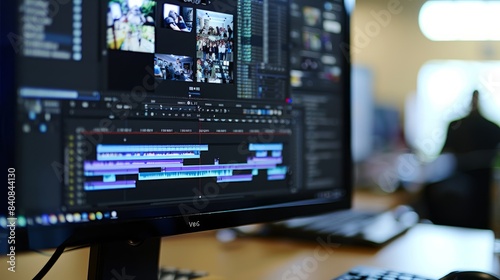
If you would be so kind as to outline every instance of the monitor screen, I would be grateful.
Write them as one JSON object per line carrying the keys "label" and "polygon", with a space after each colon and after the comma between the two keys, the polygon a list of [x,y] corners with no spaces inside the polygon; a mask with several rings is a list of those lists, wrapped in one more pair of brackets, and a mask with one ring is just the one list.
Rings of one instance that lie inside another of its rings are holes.
{"label": "monitor screen", "polygon": [[161,236],[268,221],[349,207],[351,198],[349,20],[343,1],[339,0],[62,0],[18,0],[4,6],[2,15],[9,13],[10,25],[3,25],[2,53],[14,54],[2,64],[2,146],[6,161],[2,171],[9,188],[4,194],[8,212],[0,215],[0,225],[7,237],[14,222],[16,228],[17,248],[53,248],[65,242],[70,245],[85,244],[118,236]]}

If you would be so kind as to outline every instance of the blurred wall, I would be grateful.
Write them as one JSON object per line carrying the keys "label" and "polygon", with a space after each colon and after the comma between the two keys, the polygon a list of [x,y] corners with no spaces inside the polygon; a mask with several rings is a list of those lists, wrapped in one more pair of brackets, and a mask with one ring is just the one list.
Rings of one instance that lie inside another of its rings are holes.
{"label": "blurred wall", "polygon": [[484,60],[500,60],[500,42],[433,42],[426,38],[421,32],[418,25],[418,17],[420,8],[426,2],[423,0],[356,0],[356,7],[352,15],[351,36],[351,42],[352,62],[367,66],[373,70],[374,93],[376,102],[395,106],[403,113],[405,98],[417,88],[417,78],[419,69],[426,61],[437,59]]}

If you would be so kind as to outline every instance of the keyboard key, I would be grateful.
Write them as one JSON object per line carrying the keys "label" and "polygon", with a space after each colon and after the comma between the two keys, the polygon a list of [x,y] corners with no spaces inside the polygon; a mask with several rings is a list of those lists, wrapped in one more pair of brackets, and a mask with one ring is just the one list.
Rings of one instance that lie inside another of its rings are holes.
{"label": "keyboard key", "polygon": [[361,279],[368,280],[435,280],[433,279],[427,278],[412,274],[395,271],[363,266],[358,266],[333,279],[334,280],[357,280]]}

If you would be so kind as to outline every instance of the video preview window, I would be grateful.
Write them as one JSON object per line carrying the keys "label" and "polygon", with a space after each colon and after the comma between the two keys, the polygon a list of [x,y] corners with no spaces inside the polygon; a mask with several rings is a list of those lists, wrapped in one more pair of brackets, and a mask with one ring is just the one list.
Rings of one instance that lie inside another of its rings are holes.
{"label": "video preview window", "polygon": [[155,54],[154,63],[154,74],[156,78],[166,80],[170,80],[188,82],[193,82],[193,57],[175,55],[171,54]]}
{"label": "video preview window", "polygon": [[233,15],[199,9],[196,11],[197,31],[197,39],[196,46],[197,50],[196,75],[197,82],[216,83],[233,83],[233,55],[234,51],[233,28]]}
{"label": "video preview window", "polygon": [[164,4],[163,9],[163,20],[162,27],[177,31],[187,32],[191,32],[193,28],[193,8],[187,7],[182,7],[177,5],[171,4]]}
{"label": "video preview window", "polygon": [[108,2],[107,25],[107,43],[108,49],[113,50],[130,51],[134,52],[155,53],[155,8],[156,2],[151,0],[111,0]]}

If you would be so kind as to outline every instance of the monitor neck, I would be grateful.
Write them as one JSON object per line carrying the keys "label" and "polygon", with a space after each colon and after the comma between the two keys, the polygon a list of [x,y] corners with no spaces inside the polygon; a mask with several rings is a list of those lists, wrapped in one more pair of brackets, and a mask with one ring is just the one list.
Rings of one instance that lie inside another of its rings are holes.
{"label": "monitor neck", "polygon": [[160,236],[139,241],[124,240],[120,240],[96,243],[91,245],[90,252],[88,278],[89,280],[112,279],[133,279],[138,278],[148,280],[158,280],[159,267],[159,256],[161,239]]}

